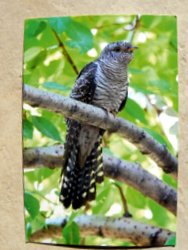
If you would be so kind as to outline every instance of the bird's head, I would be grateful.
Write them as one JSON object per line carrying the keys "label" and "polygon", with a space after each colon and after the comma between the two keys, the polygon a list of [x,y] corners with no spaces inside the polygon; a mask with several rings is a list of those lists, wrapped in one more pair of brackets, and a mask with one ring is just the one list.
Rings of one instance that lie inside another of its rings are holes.
{"label": "bird's head", "polygon": [[107,60],[108,61],[113,63],[114,62],[122,64],[128,64],[133,58],[133,51],[139,47],[133,46],[132,47],[131,43],[124,41],[120,41],[112,43],[111,43],[106,46],[102,51],[100,55],[100,59],[103,61]]}

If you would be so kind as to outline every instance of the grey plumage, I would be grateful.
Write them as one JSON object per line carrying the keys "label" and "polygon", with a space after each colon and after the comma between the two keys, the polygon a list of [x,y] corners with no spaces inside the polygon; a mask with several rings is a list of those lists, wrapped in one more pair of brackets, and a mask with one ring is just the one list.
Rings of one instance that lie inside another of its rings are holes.
{"label": "grey plumage", "polygon": [[[103,179],[102,150],[102,136],[104,132],[103,130],[96,127],[84,124],[68,119],[67,120],[67,133],[65,147],[65,152],[62,171],[62,184],[60,194],[60,200],[66,208],[72,204],[73,209],[76,209],[84,205],[89,201],[95,199],[96,191],[96,182],[101,183]],[[70,97],[77,100],[100,107],[109,112],[116,114],[122,109],[126,102],[128,90],[127,68],[130,61],[132,60],[134,47],[129,43],[123,41],[109,44],[105,47],[96,61],[90,63],[84,67],[78,76],[74,87],[71,93]]]}

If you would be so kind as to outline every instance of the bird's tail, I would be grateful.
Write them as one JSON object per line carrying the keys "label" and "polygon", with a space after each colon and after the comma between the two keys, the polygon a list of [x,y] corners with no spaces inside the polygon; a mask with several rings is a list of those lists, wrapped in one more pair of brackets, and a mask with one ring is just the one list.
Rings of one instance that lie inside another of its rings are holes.
{"label": "bird's tail", "polygon": [[89,201],[95,199],[96,193],[96,182],[101,183],[103,180],[103,170],[102,147],[102,137],[103,131],[101,130],[97,139],[91,152],[87,157],[84,166],[79,166],[79,147],[77,139],[78,137],[80,129],[80,124],[74,121],[74,130],[71,129],[71,135],[68,130],[66,141],[67,141],[65,148],[65,154],[63,168],[61,189],[60,196],[60,200],[63,204],[66,209],[72,204],[73,209],[77,209],[84,205]]}

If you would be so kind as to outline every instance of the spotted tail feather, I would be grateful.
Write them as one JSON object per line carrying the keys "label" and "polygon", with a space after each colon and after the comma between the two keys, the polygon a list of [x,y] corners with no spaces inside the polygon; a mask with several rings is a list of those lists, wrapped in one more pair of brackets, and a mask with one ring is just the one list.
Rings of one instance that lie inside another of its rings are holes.
{"label": "spotted tail feather", "polygon": [[102,129],[95,144],[90,154],[86,159],[84,166],[81,167],[79,164],[79,145],[77,140],[80,128],[80,123],[71,121],[68,128],[74,127],[74,129],[71,129],[71,133],[68,131],[67,135],[65,147],[64,168],[62,172],[63,176],[62,177],[62,185],[60,195],[60,200],[67,209],[72,203],[73,209],[77,209],[84,205],[89,201],[95,199],[96,193],[96,182],[102,182],[103,180],[102,150],[102,134],[103,132]]}
{"label": "spotted tail feather", "polygon": [[102,135],[100,134],[96,143],[91,153],[88,157],[85,166],[85,172],[84,176],[86,177],[84,182],[83,191],[83,197],[85,198],[84,202],[91,201],[95,199],[96,193],[96,184],[97,182],[100,183],[103,181],[104,175],[103,171],[102,154]]}

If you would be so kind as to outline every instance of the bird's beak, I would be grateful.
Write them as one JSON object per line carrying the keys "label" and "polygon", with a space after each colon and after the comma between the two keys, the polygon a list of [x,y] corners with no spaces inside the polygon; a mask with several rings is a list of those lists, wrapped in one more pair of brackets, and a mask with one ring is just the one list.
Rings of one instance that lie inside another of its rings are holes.
{"label": "bird's beak", "polygon": [[131,52],[132,52],[136,49],[138,49],[138,47],[136,46],[132,46],[131,49],[130,47],[128,51]]}

